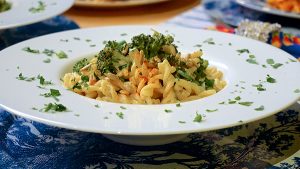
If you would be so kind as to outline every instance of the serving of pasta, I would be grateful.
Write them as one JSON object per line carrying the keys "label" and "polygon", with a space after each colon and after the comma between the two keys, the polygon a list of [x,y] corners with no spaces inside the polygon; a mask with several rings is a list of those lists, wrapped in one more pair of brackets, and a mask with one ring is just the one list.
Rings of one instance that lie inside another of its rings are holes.
{"label": "serving of pasta", "polygon": [[173,42],[174,38],[169,35],[164,35],[158,32],[154,32],[153,35],[149,35],[141,34],[133,37],[130,43],[123,41],[108,41],[103,49],[91,59],[85,58],[77,62],[73,67],[73,72],[66,73],[63,78],[63,83],[64,87],[86,97],[104,101],[134,104],[156,104],[175,103],[199,99],[212,95],[221,90],[226,86],[226,81],[223,80],[223,73],[215,67],[208,66],[208,61],[202,58],[202,51],[198,50],[183,57]]}
{"label": "serving of pasta", "polygon": [[285,11],[289,12],[300,13],[300,0],[267,0],[267,4],[274,8]]}

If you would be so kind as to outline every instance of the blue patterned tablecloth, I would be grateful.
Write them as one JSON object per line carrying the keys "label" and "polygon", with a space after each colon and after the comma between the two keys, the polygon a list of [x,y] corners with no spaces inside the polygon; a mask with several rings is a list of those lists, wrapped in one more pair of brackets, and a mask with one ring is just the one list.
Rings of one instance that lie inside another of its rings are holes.
{"label": "blue patterned tablecloth", "polygon": [[[132,146],[116,143],[105,138],[100,134],[81,132],[58,128],[27,120],[23,118],[17,117],[1,109],[0,110],[0,169],[41,169],[56,168],[75,169],[79,168],[88,169],[104,169],[108,168],[127,169],[140,168],[181,169],[190,168],[194,169],[199,168],[226,168],[231,169],[238,168],[261,169],[259,168],[286,169],[296,169],[300,168],[300,155],[296,154],[300,147],[300,104],[295,105],[275,115],[259,121],[244,125],[226,129],[208,132],[192,134],[182,141],[175,143],[161,146],[143,147]],[[59,16],[37,24],[7,30],[0,32],[0,49],[29,38],[54,32],[79,28],[75,23],[62,16]],[[201,5],[192,10],[167,22],[166,24],[189,27],[200,28],[208,27],[214,25],[213,19],[208,16]],[[292,155],[289,161],[281,161]]]}

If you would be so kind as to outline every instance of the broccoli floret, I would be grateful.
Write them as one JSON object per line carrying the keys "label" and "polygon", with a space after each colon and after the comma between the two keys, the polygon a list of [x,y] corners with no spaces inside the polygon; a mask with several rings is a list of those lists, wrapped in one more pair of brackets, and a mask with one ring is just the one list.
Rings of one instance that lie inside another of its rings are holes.
{"label": "broccoli floret", "polygon": [[108,41],[105,46],[106,48],[110,48],[119,52],[122,53],[122,52],[126,47],[127,45],[126,40],[125,42],[124,40],[119,42],[115,41]]}
{"label": "broccoli floret", "polygon": [[76,63],[73,67],[73,72],[75,72],[79,73],[80,71],[80,69],[89,64],[89,63],[88,59],[85,58],[81,60]]}
{"label": "broccoli floret", "polygon": [[172,36],[168,35],[164,36],[163,34],[156,32],[152,35],[153,36],[149,35],[141,34],[132,38],[132,42],[129,47],[132,49],[134,49],[143,50],[145,57],[148,60],[158,55],[164,45],[170,45],[172,44],[174,40]]}
{"label": "broccoli floret", "polygon": [[103,50],[101,50],[97,56],[96,55],[98,61],[97,62],[97,68],[102,74],[110,72],[111,73],[116,73],[118,69],[122,69],[126,67],[123,65],[129,65],[129,59],[130,58],[126,57],[126,52],[129,52],[125,49],[128,49],[127,44],[125,41],[118,42],[114,41],[108,41],[105,46]]}
{"label": "broccoli floret", "polygon": [[110,47],[106,47],[102,50],[101,50],[97,56],[97,68],[102,74],[110,72],[112,73],[116,73],[116,70],[114,66],[113,65],[113,59],[112,61],[113,53],[113,49]]}

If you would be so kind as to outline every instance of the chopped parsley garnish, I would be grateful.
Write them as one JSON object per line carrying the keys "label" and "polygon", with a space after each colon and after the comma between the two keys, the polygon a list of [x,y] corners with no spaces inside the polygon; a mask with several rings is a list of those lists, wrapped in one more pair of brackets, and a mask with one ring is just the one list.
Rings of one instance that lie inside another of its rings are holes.
{"label": "chopped parsley garnish", "polygon": [[255,86],[257,90],[260,91],[266,91],[266,88],[261,84],[257,84],[259,85],[252,85],[254,88]]}
{"label": "chopped parsley garnish", "polygon": [[266,81],[270,83],[276,83],[276,79],[273,78],[269,75],[267,75]]}
{"label": "chopped parsley garnish", "polygon": [[97,104],[93,106],[97,107],[95,108],[99,108],[101,107]]}
{"label": "chopped parsley garnish", "polygon": [[274,63],[276,64],[270,65],[275,69],[276,69],[282,66],[284,64],[278,63]]}
{"label": "chopped parsley garnish", "polygon": [[263,111],[264,110],[264,106],[262,105],[259,107],[254,109],[254,110],[259,111]]}
{"label": "chopped parsley garnish", "polygon": [[236,102],[237,101],[241,100],[241,98],[242,97],[238,96],[236,97],[235,98]]}
{"label": "chopped parsley garnish", "polygon": [[199,47],[199,48],[203,46],[199,44],[195,44],[197,45],[194,45],[194,47]]}
{"label": "chopped parsley garnish", "polygon": [[237,122],[242,123],[243,123],[243,120],[240,120]]}
{"label": "chopped parsley garnish", "polygon": [[45,89],[47,88],[40,86],[36,86],[41,89]]}
{"label": "chopped parsley garnish", "polygon": [[237,102],[234,100],[230,100],[229,99],[228,104],[235,104]]}
{"label": "chopped parsley garnish", "polygon": [[40,75],[39,76],[38,74],[37,79],[39,79],[40,86],[41,85],[51,85],[54,84],[50,81],[46,81],[44,77]]}
{"label": "chopped parsley garnish", "polygon": [[178,70],[177,73],[183,78],[189,81],[193,81],[193,78],[185,72],[181,70]]}
{"label": "chopped parsley garnish", "polygon": [[84,40],[87,42],[91,42],[91,40],[89,39]]}
{"label": "chopped parsley garnish", "polygon": [[206,112],[215,112],[219,110],[217,109],[212,109],[214,110],[206,109]]}
{"label": "chopped parsley garnish", "polygon": [[78,89],[81,90],[82,89],[81,84],[77,82],[72,88],[74,91],[74,89]]}
{"label": "chopped parsley garnish", "polygon": [[30,82],[34,81],[35,79],[35,77],[26,77],[22,75],[24,74],[20,73],[18,76],[17,78],[16,76],[16,79],[25,81]]}
{"label": "chopped parsley garnish", "polygon": [[48,58],[42,61],[45,63],[50,63],[52,61],[50,60],[52,59]]}
{"label": "chopped parsley garnish", "polygon": [[267,59],[266,62],[270,65],[274,64],[275,63],[273,59]]}
{"label": "chopped parsley garnish", "polygon": [[251,64],[255,64],[258,65],[259,64],[255,59],[251,58],[247,59],[246,61]]}
{"label": "chopped parsley garnish", "polygon": [[300,89],[296,89],[295,88],[294,93],[300,93]]}
{"label": "chopped parsley garnish", "polygon": [[60,39],[61,42],[68,42],[70,40],[66,39]]}
{"label": "chopped parsley garnish", "polygon": [[89,76],[84,75],[82,76],[81,77],[82,82],[85,82],[83,83],[88,82],[89,82]]}
{"label": "chopped parsley garnish", "polygon": [[88,89],[89,87],[88,83],[89,81],[89,76],[83,75],[81,77],[81,81],[80,82],[76,82],[76,84],[72,87],[73,91],[75,89],[80,89],[78,90],[82,89],[82,86]]}
{"label": "chopped parsley garnish", "polygon": [[289,61],[292,62],[297,62],[297,61],[289,58]]}
{"label": "chopped parsley garnish", "polygon": [[47,49],[43,49],[45,50],[41,53],[48,55],[46,56],[51,56],[56,53],[55,52],[54,50]]}
{"label": "chopped parsley garnish", "polygon": [[263,68],[267,68],[267,66],[266,65],[262,65]]}
{"label": "chopped parsley garnish", "polygon": [[120,108],[126,110],[124,109],[128,109],[126,107],[122,106],[120,106]]}
{"label": "chopped parsley garnish", "polygon": [[121,112],[117,112],[116,114],[120,119],[124,119],[124,114]]}
{"label": "chopped parsley garnish", "polygon": [[61,59],[68,58],[67,54],[65,52],[61,51],[60,51],[56,53],[55,53],[58,58]]}
{"label": "chopped parsley garnish", "polygon": [[96,45],[94,44],[92,45],[89,46],[91,47],[96,47]]}
{"label": "chopped parsley garnish", "polygon": [[178,103],[177,102],[176,107],[181,107],[181,105],[182,104]]}
{"label": "chopped parsley garnish", "polygon": [[232,43],[228,43],[229,46],[232,46]]}
{"label": "chopped parsley garnish", "polygon": [[109,119],[106,115],[103,119]]}
{"label": "chopped parsley garnish", "polygon": [[196,115],[193,121],[194,122],[201,122],[203,119],[202,115],[200,113],[199,115],[197,111],[196,114]]}
{"label": "chopped parsley garnish", "polygon": [[251,52],[247,49],[240,49],[236,51],[241,54],[244,53],[249,53]]}
{"label": "chopped parsley garnish", "polygon": [[52,111],[55,112],[63,112],[67,110],[67,109],[64,105],[55,103],[48,103],[50,104],[45,104],[45,107],[42,109],[40,110],[46,112]]}
{"label": "chopped parsley garnish", "polygon": [[122,36],[127,36],[127,33],[121,33],[123,34],[119,34]]}
{"label": "chopped parsley garnish", "polygon": [[250,106],[254,103],[252,102],[239,102],[238,104],[245,106]]}
{"label": "chopped parsley garnish", "polygon": [[208,79],[206,77],[204,81],[206,89],[208,89],[213,88],[214,84],[214,79]]}
{"label": "chopped parsley garnish", "polygon": [[44,11],[46,6],[44,3],[45,2],[39,1],[38,2],[38,6],[36,7],[32,7],[28,10],[33,13],[38,13]]}
{"label": "chopped parsley garnish", "polygon": [[272,59],[268,59],[265,61],[275,69],[279,68],[280,67],[284,65],[280,63],[274,63],[276,62]]}
{"label": "chopped parsley garnish", "polygon": [[79,117],[81,115],[79,114],[74,114],[74,116]]}
{"label": "chopped parsley garnish", "polygon": [[203,43],[208,43],[206,44],[212,45],[216,44],[213,39],[214,38],[209,38],[205,40],[204,39]]}
{"label": "chopped parsley garnish", "polygon": [[38,54],[41,52],[37,49],[33,49],[29,47],[26,47],[21,50],[31,53]]}
{"label": "chopped parsley garnish", "polygon": [[222,105],[225,104],[225,101],[218,103]]}
{"label": "chopped parsley garnish", "polygon": [[183,121],[178,121],[178,123],[185,124],[187,122]]}
{"label": "chopped parsley garnish", "polygon": [[30,108],[33,110],[38,110],[38,108],[34,107]]}
{"label": "chopped parsley garnish", "polygon": [[167,109],[163,110],[167,113],[171,113],[173,111],[168,109]]}
{"label": "chopped parsley garnish", "polygon": [[208,43],[206,44],[214,45],[215,43],[213,39],[214,38],[209,38],[205,40],[204,39],[203,43]]}
{"label": "chopped parsley garnish", "polygon": [[51,97],[55,99],[56,101],[60,101],[59,100],[57,97],[61,96],[61,92],[60,94],[59,90],[54,89],[50,89],[50,92],[48,93],[41,94],[41,96],[47,97]]}
{"label": "chopped parsley garnish", "polygon": [[80,38],[79,37],[75,37],[72,39],[76,40],[80,40]]}
{"label": "chopped parsley garnish", "polygon": [[[66,53],[62,51],[57,52],[53,51],[55,50],[45,49],[41,52],[37,49],[33,49],[29,47],[26,47],[21,50],[31,53],[38,54],[40,54],[41,53],[46,55],[49,56],[53,56],[55,54],[59,59],[63,59],[68,57]],[[48,59],[44,60],[45,63],[49,63],[50,61],[50,59]]]}

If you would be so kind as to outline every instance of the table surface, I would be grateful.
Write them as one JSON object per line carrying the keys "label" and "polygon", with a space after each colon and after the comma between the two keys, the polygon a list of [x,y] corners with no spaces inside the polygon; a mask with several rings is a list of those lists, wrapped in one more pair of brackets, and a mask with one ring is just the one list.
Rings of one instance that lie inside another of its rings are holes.
{"label": "table surface", "polygon": [[74,6],[70,9],[63,14],[73,20],[82,28],[101,26],[118,25],[126,25],[141,24],[148,25],[159,24],[164,22],[192,8],[200,4],[200,0],[173,0],[161,3],[148,5],[131,7],[115,8],[90,8],[86,7]]}
{"label": "table surface", "polygon": [[[288,150],[273,148],[277,144],[284,148],[292,142],[288,139],[297,138],[293,146],[295,147],[300,134],[292,133],[299,123],[298,112],[290,111],[282,112],[279,117],[287,117],[287,119],[298,119],[297,121],[284,121],[284,119],[271,116],[266,120],[256,122],[251,124],[251,132],[248,132],[248,126],[243,128],[226,130],[207,135],[194,134],[187,139],[187,143],[180,142],[166,146],[141,148],[119,144],[107,141],[101,135],[72,131],[56,128],[33,122],[29,122],[21,118],[14,119],[9,113],[4,113],[0,108],[0,113],[5,120],[6,128],[2,127],[2,132],[7,132],[8,136],[1,134],[0,138],[6,138],[5,143],[5,147],[2,152],[0,143],[0,158],[2,163],[4,157],[7,166],[15,166],[19,164],[34,166],[44,166],[39,168],[48,168],[56,164],[61,164],[61,168],[75,168],[81,165],[97,164],[99,162],[104,161],[100,164],[111,164],[110,167],[115,163],[125,167],[132,166],[141,166],[144,164],[153,168],[161,164],[159,167],[178,168],[183,164],[195,166],[195,164],[204,165],[210,163],[214,165],[221,164],[223,165],[222,160],[228,161],[238,159],[232,164],[237,164],[242,166],[255,164],[259,165],[263,163],[266,165],[273,164],[285,159],[281,164],[286,165],[288,163],[297,168],[299,162],[295,161],[300,158],[300,150],[288,159],[285,158],[299,150],[299,146],[295,149],[289,148]],[[83,28],[99,26],[141,24],[160,24],[200,4],[200,0],[174,0],[164,3],[126,8],[93,8],[73,7],[63,14],[73,20]],[[259,139],[255,141],[256,147],[252,148],[254,139],[259,136]],[[16,31],[11,31],[12,36],[5,35],[11,37],[16,37]],[[275,137],[270,137],[267,131],[272,131]],[[237,135],[241,136],[240,142],[235,141]],[[268,161],[261,161],[264,157],[268,158],[273,157]],[[31,129],[42,129],[39,133]],[[261,127],[266,125],[269,126],[262,130]],[[243,142],[249,138],[253,141]],[[9,152],[12,156],[6,154],[6,149]],[[201,149],[200,153],[194,150]],[[48,160],[47,164],[42,160]],[[36,146],[33,150],[31,145]],[[58,26],[54,24],[55,30]],[[21,33],[26,37],[27,34]],[[179,149],[175,147],[184,147]]]}

